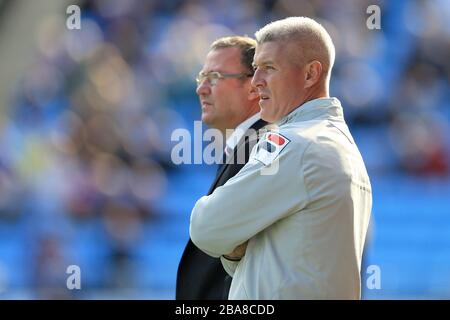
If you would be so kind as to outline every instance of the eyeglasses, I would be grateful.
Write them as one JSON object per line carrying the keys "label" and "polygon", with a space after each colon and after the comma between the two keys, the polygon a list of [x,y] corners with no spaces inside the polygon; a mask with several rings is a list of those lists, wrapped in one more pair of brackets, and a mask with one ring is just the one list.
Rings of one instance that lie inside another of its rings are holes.
{"label": "eyeglasses", "polygon": [[206,78],[208,82],[211,86],[215,86],[220,79],[231,78],[237,78],[252,77],[253,75],[254,74],[240,73],[222,73],[215,71],[211,72],[200,72],[196,78],[197,85],[201,84]]}

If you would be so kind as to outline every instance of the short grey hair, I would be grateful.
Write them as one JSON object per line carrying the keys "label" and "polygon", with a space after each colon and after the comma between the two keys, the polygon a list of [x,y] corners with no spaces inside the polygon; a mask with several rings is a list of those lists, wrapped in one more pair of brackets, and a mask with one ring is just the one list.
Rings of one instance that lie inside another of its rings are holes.
{"label": "short grey hair", "polygon": [[284,19],[275,21],[268,24],[255,33],[256,40],[258,45],[268,42],[283,41],[296,42],[302,49],[297,51],[303,58],[319,60],[323,65],[325,73],[329,76],[335,60],[335,48],[332,40],[329,34],[323,26],[311,18],[305,17],[289,17]]}

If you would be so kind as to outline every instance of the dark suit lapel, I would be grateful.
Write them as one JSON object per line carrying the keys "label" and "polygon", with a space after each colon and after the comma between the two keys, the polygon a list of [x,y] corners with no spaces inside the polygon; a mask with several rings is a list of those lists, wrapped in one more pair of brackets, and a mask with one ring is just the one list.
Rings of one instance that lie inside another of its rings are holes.
{"label": "dark suit lapel", "polygon": [[[233,151],[234,153],[233,160],[237,158],[238,156],[238,151],[242,148],[244,144],[247,144],[251,141],[249,141],[250,138],[257,140],[259,139],[259,135],[251,136],[249,135],[249,131],[252,130],[257,131],[264,127],[267,123],[267,122],[261,119],[260,119],[252,125],[243,137],[238,143],[234,150]],[[247,163],[248,161],[249,152],[245,158],[244,166]],[[240,163],[235,161],[234,161],[234,163]],[[251,147],[249,151],[250,153],[251,149]]]}
{"label": "dark suit lapel", "polygon": [[[238,143],[236,147],[234,148],[233,153],[234,154],[231,160],[226,162],[220,169],[215,178],[208,192],[208,195],[212,193],[216,188],[218,183],[223,175],[230,166],[235,165],[240,165],[244,166],[248,160],[249,154],[247,154],[245,159],[245,163],[237,163],[235,160],[237,157],[238,150],[242,147],[243,144],[247,144],[249,139],[248,131],[247,131]],[[268,123],[260,118],[259,120],[254,123],[249,129],[249,130],[253,130],[257,131],[264,127]]]}

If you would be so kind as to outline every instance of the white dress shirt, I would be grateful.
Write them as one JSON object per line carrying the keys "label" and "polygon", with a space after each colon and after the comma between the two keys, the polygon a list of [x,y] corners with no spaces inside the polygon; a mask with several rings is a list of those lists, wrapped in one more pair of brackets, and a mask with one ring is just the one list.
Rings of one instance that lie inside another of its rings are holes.
{"label": "white dress shirt", "polygon": [[231,135],[227,138],[226,142],[225,151],[227,155],[228,157],[230,152],[235,148],[246,132],[251,126],[259,120],[261,119],[260,114],[261,113],[257,113],[252,116],[244,121],[236,127]]}

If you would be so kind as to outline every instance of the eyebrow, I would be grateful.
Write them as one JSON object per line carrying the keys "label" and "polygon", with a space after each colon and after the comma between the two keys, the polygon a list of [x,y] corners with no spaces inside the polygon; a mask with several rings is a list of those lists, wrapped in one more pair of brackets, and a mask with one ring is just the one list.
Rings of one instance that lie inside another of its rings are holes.
{"label": "eyebrow", "polygon": [[222,73],[227,73],[222,71],[216,70],[212,70],[206,71],[202,70],[202,71],[199,72],[202,73],[206,74],[215,72]]}
{"label": "eyebrow", "polygon": [[274,64],[274,62],[270,60],[266,61],[261,62],[263,63],[257,64],[255,63],[257,62],[253,62],[252,64],[253,68],[255,68],[259,66],[263,66],[272,65]]}

